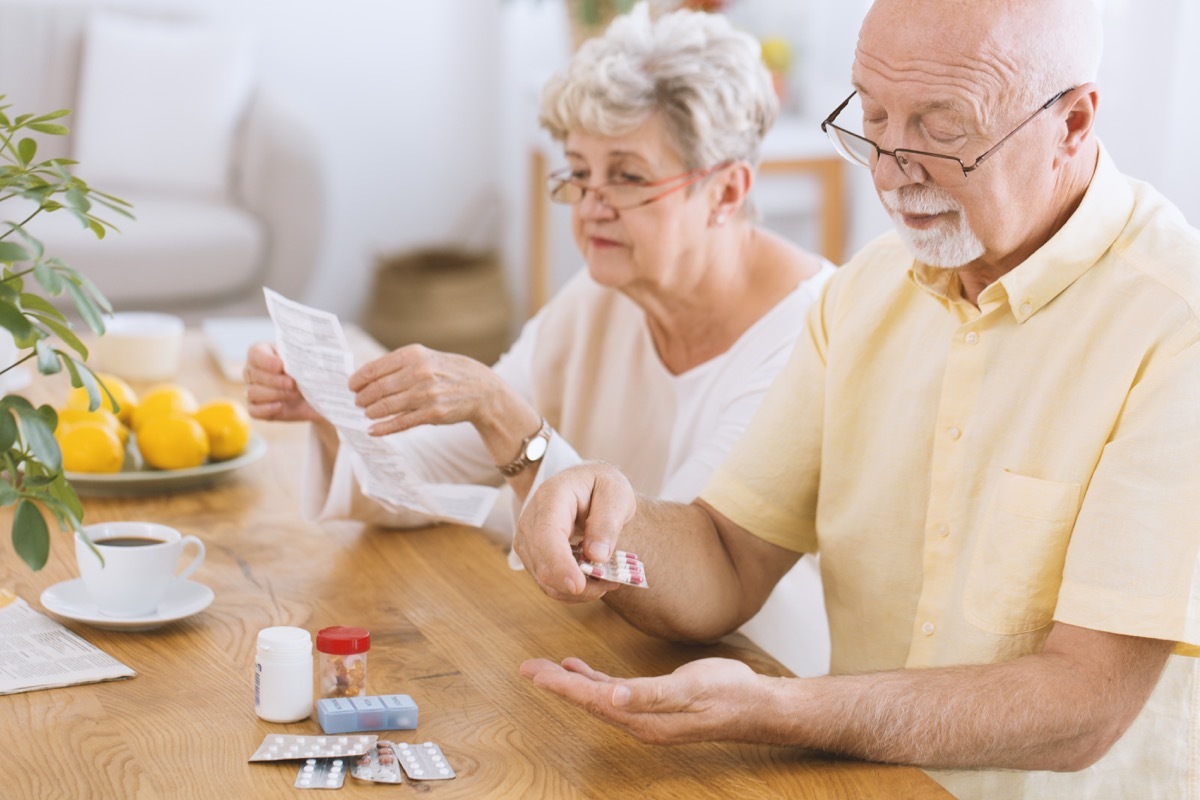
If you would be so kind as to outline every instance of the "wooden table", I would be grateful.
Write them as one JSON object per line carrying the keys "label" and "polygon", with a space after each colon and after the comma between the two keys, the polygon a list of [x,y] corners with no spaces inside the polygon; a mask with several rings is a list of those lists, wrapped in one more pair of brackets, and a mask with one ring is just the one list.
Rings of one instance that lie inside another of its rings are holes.
{"label": "wooden table", "polygon": [[[419,730],[391,734],[396,741],[436,741],[442,746],[458,777],[451,781],[384,788],[347,779],[339,797],[404,797],[424,791],[441,798],[542,798],[659,797],[928,798],[949,796],[919,770],[828,758],[781,748],[721,744],[663,747],[644,745],[529,684],[516,670],[524,658],[580,656],[601,670],[624,675],[665,673],[692,659],[713,655],[740,657],[760,671],[782,675],[782,668],[747,646],[687,647],[660,642],[634,631],[601,604],[568,607],[545,598],[526,575],[506,568],[501,549],[472,528],[446,526],[415,532],[383,531],[352,523],[318,525],[301,519],[298,472],[306,442],[304,425],[254,423],[269,445],[269,454],[224,485],[158,497],[86,499],[86,522],[137,518],[170,524],[207,542],[207,560],[193,578],[215,589],[215,603],[192,618],[149,632],[113,632],[69,621],[64,624],[138,672],[131,680],[0,696],[0,797],[15,798],[295,798],[296,763],[247,763],[268,732],[319,733],[316,718],[289,725],[266,723],[254,714],[251,677],[256,634],[267,626],[361,625],[372,631],[368,684],[371,694],[409,693],[420,706]],[[43,588],[77,576],[70,536],[55,529],[49,566],[33,574],[15,557],[9,541],[11,510],[0,515],[0,586],[11,588],[37,609]],[[181,380],[203,399],[242,391],[218,378],[196,334],[189,334]],[[34,392],[57,401],[64,389],[39,380]]]}

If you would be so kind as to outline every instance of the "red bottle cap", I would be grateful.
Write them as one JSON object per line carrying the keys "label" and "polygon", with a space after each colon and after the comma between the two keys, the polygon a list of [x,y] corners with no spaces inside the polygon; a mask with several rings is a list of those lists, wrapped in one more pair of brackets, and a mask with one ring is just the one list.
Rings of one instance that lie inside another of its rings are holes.
{"label": "red bottle cap", "polygon": [[316,646],[319,652],[342,655],[346,655],[367,652],[370,647],[370,632],[361,627],[333,626],[319,630],[317,635]]}

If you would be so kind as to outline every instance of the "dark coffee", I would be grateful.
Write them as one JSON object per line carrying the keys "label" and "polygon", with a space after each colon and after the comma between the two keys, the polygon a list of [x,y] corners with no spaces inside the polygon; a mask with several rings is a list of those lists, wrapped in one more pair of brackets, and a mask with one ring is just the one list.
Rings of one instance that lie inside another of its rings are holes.
{"label": "dark coffee", "polygon": [[153,538],[141,537],[114,537],[106,539],[97,540],[96,544],[105,546],[126,547],[135,547],[161,544],[165,543],[165,540]]}

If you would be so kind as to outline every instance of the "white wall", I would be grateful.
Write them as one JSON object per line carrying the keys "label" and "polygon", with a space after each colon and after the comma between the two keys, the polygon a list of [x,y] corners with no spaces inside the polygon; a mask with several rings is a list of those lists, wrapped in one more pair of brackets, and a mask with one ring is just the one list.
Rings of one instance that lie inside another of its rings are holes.
{"label": "white wall", "polygon": [[146,8],[234,22],[253,30],[258,50],[261,89],[306,121],[323,147],[328,186],[328,217],[317,277],[305,300],[353,319],[361,309],[370,289],[373,260],[377,254],[447,240],[476,192],[496,186],[498,153],[493,127],[498,116],[498,0],[158,0],[44,0],[100,7]]}
{"label": "white wall", "polygon": [[377,254],[447,240],[476,193],[497,183],[497,151],[491,131],[498,114],[497,41],[495,34],[499,10],[494,0],[339,0],[191,0],[190,5],[203,13],[242,20],[256,28],[261,44],[263,86],[291,108],[303,111],[327,149],[331,218],[317,277],[307,300],[349,318],[361,311],[370,289],[373,260]]}

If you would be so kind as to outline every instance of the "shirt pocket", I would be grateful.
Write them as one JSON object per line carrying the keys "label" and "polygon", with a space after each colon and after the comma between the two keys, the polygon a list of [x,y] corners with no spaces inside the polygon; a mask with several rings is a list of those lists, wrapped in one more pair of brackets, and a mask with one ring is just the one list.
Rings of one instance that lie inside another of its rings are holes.
{"label": "shirt pocket", "polygon": [[1004,470],[1000,477],[996,496],[984,520],[964,588],[964,616],[972,625],[996,634],[1022,634],[1043,628],[1051,622],[1056,605],[1068,545],[1078,511],[1081,491],[1080,485],[1034,478]]}

